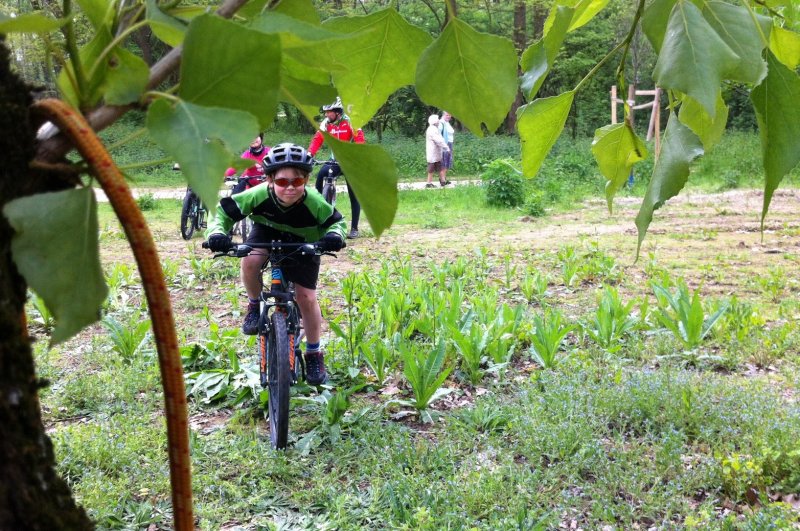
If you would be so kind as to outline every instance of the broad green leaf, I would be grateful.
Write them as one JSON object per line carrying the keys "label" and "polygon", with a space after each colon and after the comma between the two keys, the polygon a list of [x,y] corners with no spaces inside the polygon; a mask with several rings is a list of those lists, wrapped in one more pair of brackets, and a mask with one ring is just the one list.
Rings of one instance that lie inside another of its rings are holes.
{"label": "broad green leaf", "polygon": [[0,34],[5,34],[14,32],[27,33],[48,33],[58,29],[68,22],[68,19],[56,19],[46,15],[41,12],[34,12],[11,17],[0,13]]}
{"label": "broad green leaf", "polygon": [[718,143],[724,133],[727,121],[729,110],[720,93],[717,98],[715,117],[711,118],[702,106],[692,98],[684,95],[679,112],[679,118],[681,122],[692,130],[701,140],[706,154]]}
{"label": "broad green leaf", "polygon": [[517,92],[517,55],[510,40],[476,31],[459,19],[452,19],[437,40],[422,53],[416,71],[416,92],[425,103],[448,111],[478,136],[483,136],[482,124],[493,133],[504,120]]}
{"label": "broad green leaf", "polygon": [[[283,14],[310,24],[319,25],[319,17],[315,8],[311,0],[294,0],[280,2],[272,8],[270,8],[271,12]],[[267,3],[275,3],[268,0],[251,0],[247,4],[237,11],[237,15],[247,18],[253,18],[261,14],[267,10]]]}
{"label": "broad green leaf", "polygon": [[149,68],[144,60],[121,47],[117,47],[111,54],[111,59],[102,89],[101,88],[106,103],[112,105],[122,105],[137,102],[146,88],[149,78]]}
{"label": "broad green leaf", "polygon": [[[266,11],[269,0],[249,0],[247,3],[237,10],[237,15],[249,20],[261,14]],[[286,4],[302,4],[298,0],[293,2],[280,2],[279,6]],[[306,8],[308,6],[302,6]]]}
{"label": "broad green leaf", "polygon": [[[703,10],[704,16],[711,26],[722,39],[741,59],[735,69],[728,73],[728,78],[745,83],[756,84],[760,82],[766,74],[766,64],[762,57],[762,51],[767,46],[772,22],[770,18],[752,13],[748,8],[733,5],[718,1],[711,1],[706,4]],[[754,24],[754,19],[758,21],[758,25]]]}
{"label": "broad green leaf", "polygon": [[663,88],[681,91],[698,101],[713,119],[715,112],[717,95],[719,91],[722,78],[736,66],[739,58],[725,43],[703,17],[699,9],[693,4],[685,0],[678,0],[674,7],[670,16],[667,32],[654,70],[653,77],[657,85]]}
{"label": "broad green leaf", "polygon": [[581,27],[590,21],[608,4],[609,0],[560,0],[555,7],[549,14],[545,22],[543,29],[543,33],[548,33],[556,22],[555,19],[557,16],[556,11],[566,7],[570,9],[571,15],[568,24],[567,32],[573,31]]}
{"label": "broad green leaf", "polygon": [[98,29],[104,26],[110,26],[110,22],[114,20],[115,10],[115,2],[110,2],[107,0],[75,0],[80,7],[81,11],[86,15],[95,29]]}
{"label": "broad green leaf", "polygon": [[172,47],[177,47],[183,42],[187,27],[183,22],[163,12],[158,6],[156,0],[147,0],[146,7],[146,17],[149,25],[158,39]]}
{"label": "broad green leaf", "polygon": [[522,147],[522,156],[523,174],[528,177],[535,177],[544,159],[556,141],[564,127],[574,96],[574,90],[553,97],[536,99],[531,103],[519,108],[517,126],[520,136]]}
{"label": "broad green leaf", "polygon": [[592,151],[601,172],[607,179],[605,189],[609,212],[612,212],[614,195],[628,180],[633,164],[646,158],[647,152],[645,144],[635,133],[626,121],[625,123],[607,125],[597,130],[592,145]]}
{"label": "broad green leaf", "polygon": [[322,105],[329,103],[334,100],[337,95],[336,89],[330,83],[330,73],[298,62],[288,53],[283,54],[281,66],[281,90],[279,96],[280,100],[292,104],[300,110],[310,123],[314,123]]}
{"label": "broad green leaf", "polygon": [[260,129],[259,124],[254,116],[246,112],[232,109],[204,107],[183,101],[174,103],[163,100],[157,100],[149,107],[147,117],[147,126],[153,139],[178,162],[192,189],[196,191],[206,205],[215,205],[218,200],[218,193],[225,171],[239,157],[232,154],[248,144]]}
{"label": "broad green leaf", "polygon": [[[97,32],[92,40],[79,50],[80,63],[85,66],[85,75],[89,77],[85,94],[79,94],[76,86],[70,80],[74,73],[71,61],[66,64],[57,78],[57,85],[62,96],[66,100],[75,108],[81,108],[85,106],[94,106],[102,96],[101,86],[105,78],[108,64],[107,58],[98,62],[100,55],[111,42],[112,37],[108,29],[102,29]],[[95,65],[93,72],[88,71]]]}
{"label": "broad green leaf", "polygon": [[346,68],[332,72],[334,83],[347,107],[347,112],[355,129],[367,123],[394,92],[401,87],[414,83],[414,70],[420,55],[433,40],[428,33],[408,23],[391,7],[363,17],[338,17],[325,22],[322,27],[344,33],[362,33],[354,42],[331,41],[328,45],[334,54],[341,58]]}
{"label": "broad green leaf", "polygon": [[660,155],[656,163],[652,177],[638,214],[636,218],[636,224],[638,231],[637,258],[643,241],[655,210],[659,208],[669,199],[677,195],[687,182],[689,173],[690,163],[695,159],[703,154],[702,144],[696,134],[678,120],[675,114],[671,112],[664,135]]}
{"label": "broad green leaf", "polygon": [[294,0],[290,2],[283,1],[278,3],[272,8],[273,12],[279,13],[290,16],[296,19],[315,25],[319,25],[320,21],[317,11],[313,4],[312,0]]}
{"label": "broad green leaf", "polygon": [[279,41],[272,36],[250,29],[213,15],[204,15],[192,21],[185,39],[181,70],[180,97],[189,102],[204,106],[232,108],[248,112],[258,117],[260,127],[266,127],[274,119],[280,82],[279,76],[281,50]]}
{"label": "broad green leaf", "polygon": [[319,85],[303,79],[297,79],[284,73],[281,80],[281,85],[280,100],[291,104],[298,108],[310,122],[314,122],[321,106],[334,100],[337,94],[335,88],[330,85]]}
{"label": "broad green leaf", "polygon": [[382,147],[374,145],[360,144],[339,141],[327,133],[323,133],[327,144],[332,150],[341,166],[343,172],[359,200],[374,233],[377,238],[393,223],[398,204],[397,185],[398,177],[395,163]]}
{"label": "broad green leaf", "polygon": [[[642,29],[656,52],[659,53],[663,42],[672,10],[678,0],[653,0],[647,7],[644,12],[642,19]],[[693,0],[694,4],[701,8],[702,4],[702,0]]]}
{"label": "broad green leaf", "polygon": [[765,191],[762,212],[762,227],[774,192],[785,175],[789,173],[800,161],[800,94],[800,79],[796,73],[789,69],[772,54],[768,52],[768,73],[764,81],[751,92],[751,97],[756,113],[762,145],[762,150],[765,172]]}
{"label": "broad green leaf", "polygon": [[521,68],[523,72],[521,79],[521,89],[528,100],[534,99],[552,65],[565,38],[569,24],[573,16],[573,9],[559,6],[550,13],[553,18],[553,22],[544,37],[532,45],[523,53],[521,61]]}
{"label": "broad green leaf", "polygon": [[2,211],[15,231],[11,244],[12,256],[17,268],[28,284],[43,300],[56,319],[56,326],[52,335],[52,343],[64,341],[99,319],[101,306],[108,294],[99,260],[98,241],[97,205],[92,188],[80,188],[25,197],[8,202]]}
{"label": "broad green leaf", "polygon": [[328,41],[345,40],[353,38],[349,35],[323,28],[318,25],[294,18],[288,15],[272,11],[268,11],[250,21],[247,27],[253,30],[270,35],[279,35],[283,49],[288,50],[296,48],[306,48],[308,53],[312,50],[308,47],[313,46],[317,53],[316,65],[322,67],[329,67],[331,62],[336,62],[343,59],[338,57],[322,44]]}
{"label": "broad green leaf", "polygon": [[774,54],[776,58],[790,69],[795,70],[800,62],[800,34],[780,27],[775,26],[770,35],[770,51]]}

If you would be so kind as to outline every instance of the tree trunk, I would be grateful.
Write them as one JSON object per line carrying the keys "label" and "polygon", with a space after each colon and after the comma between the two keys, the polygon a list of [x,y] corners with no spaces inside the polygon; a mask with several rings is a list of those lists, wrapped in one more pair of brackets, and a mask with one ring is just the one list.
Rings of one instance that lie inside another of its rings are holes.
{"label": "tree trunk", "polygon": [[[0,530],[81,530],[94,528],[85,511],[77,505],[67,484],[55,472],[55,461],[51,441],[45,432],[38,399],[38,389],[45,384],[35,374],[31,345],[23,320],[26,285],[11,259],[11,238],[13,230],[4,217],[0,216],[0,433]],[[31,101],[28,87],[11,72],[9,53],[4,43],[0,43],[0,151],[4,156],[0,171],[0,208],[12,199],[67,186],[55,176],[33,171],[28,167],[35,153],[35,127],[28,112]]]}
{"label": "tree trunk", "polygon": [[[514,18],[513,41],[519,57],[527,46],[526,31],[526,4],[525,0],[515,0],[514,11]],[[516,128],[516,117],[518,108],[524,104],[522,93],[518,90],[515,99],[507,116],[505,122],[506,133],[513,134]],[[518,78],[522,75],[520,67],[518,65]]]}

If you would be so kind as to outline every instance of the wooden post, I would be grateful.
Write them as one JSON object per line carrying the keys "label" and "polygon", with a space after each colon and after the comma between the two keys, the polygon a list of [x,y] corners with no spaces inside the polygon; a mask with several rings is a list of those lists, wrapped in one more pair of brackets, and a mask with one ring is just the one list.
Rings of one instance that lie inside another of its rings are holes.
{"label": "wooden post", "polygon": [[612,85],[611,90],[611,123],[616,125],[617,121],[617,89],[616,85]]}
{"label": "wooden post", "polygon": [[630,84],[628,88],[628,95],[626,104],[627,104],[629,110],[627,118],[632,129],[634,125],[634,116],[635,94],[635,84]]}
{"label": "wooden post", "polygon": [[657,88],[654,92],[654,98],[652,104],[652,110],[647,133],[646,140],[649,141],[653,138],[656,116],[660,112],[659,97],[659,91]]}
{"label": "wooden post", "polygon": [[655,160],[658,160],[659,155],[661,147],[660,136],[660,88],[656,87],[656,99],[654,105],[656,109],[654,126],[655,140]]}

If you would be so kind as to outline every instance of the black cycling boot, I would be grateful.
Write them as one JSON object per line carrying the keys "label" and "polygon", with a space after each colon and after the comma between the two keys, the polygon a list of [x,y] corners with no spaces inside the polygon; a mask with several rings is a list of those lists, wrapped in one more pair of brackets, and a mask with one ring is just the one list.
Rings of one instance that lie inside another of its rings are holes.
{"label": "black cycling boot", "polygon": [[318,351],[314,352],[307,352],[304,354],[304,358],[306,366],[306,381],[311,385],[319,385],[325,383],[327,380],[327,374],[324,362],[324,355],[322,351]]}
{"label": "black cycling boot", "polygon": [[242,332],[246,335],[256,335],[258,332],[258,326],[260,310],[260,306],[259,303],[248,303],[248,310],[242,326]]}

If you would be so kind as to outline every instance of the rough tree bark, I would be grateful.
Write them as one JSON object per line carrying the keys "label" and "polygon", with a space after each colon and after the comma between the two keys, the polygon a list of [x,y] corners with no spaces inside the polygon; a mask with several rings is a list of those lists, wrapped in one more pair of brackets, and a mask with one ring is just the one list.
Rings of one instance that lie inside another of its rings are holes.
{"label": "rough tree bark", "polygon": [[[520,57],[527,45],[526,30],[526,4],[525,0],[516,0],[514,7],[514,20],[513,41],[518,54]],[[516,116],[518,108],[524,104],[524,100],[521,91],[517,91],[516,97],[506,118],[505,125],[506,132],[510,134],[514,133],[516,129]],[[523,73],[518,65],[518,78]]]}
{"label": "rough tree bark", "polygon": [[[22,320],[27,287],[24,280],[18,273],[11,258],[10,246],[12,230],[4,217],[0,216],[0,530],[82,530],[95,528],[85,511],[77,505],[66,483],[56,474],[52,444],[45,431],[40,412],[38,389],[47,384],[38,379],[35,373],[31,344]],[[0,151],[4,158],[0,170],[0,208],[15,198],[65,188],[67,184],[54,175],[33,171],[28,167],[35,154],[35,126],[27,112],[31,103],[30,90],[10,69],[10,55],[4,43],[0,42]]]}

